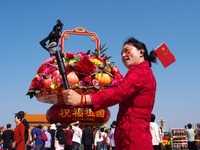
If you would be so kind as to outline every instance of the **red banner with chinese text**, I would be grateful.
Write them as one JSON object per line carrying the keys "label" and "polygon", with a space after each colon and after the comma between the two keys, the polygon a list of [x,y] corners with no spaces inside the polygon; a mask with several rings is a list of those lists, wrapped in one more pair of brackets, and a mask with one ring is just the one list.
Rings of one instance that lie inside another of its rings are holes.
{"label": "red banner with chinese text", "polygon": [[92,111],[92,108],[89,106],[78,107],[74,107],[63,104],[58,104],[60,105],[54,105],[47,111],[46,116],[49,123],[55,123],[59,122],[62,123],[71,123],[76,121],[80,121],[82,123],[88,123],[99,124],[103,125],[104,124],[109,120],[110,116],[110,112],[107,108],[105,109],[101,109],[97,111]]}

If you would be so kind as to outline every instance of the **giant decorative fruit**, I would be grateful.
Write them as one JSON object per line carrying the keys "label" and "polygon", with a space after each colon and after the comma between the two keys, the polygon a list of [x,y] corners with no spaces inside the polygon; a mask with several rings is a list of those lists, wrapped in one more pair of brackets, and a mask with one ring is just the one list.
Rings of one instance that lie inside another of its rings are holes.
{"label": "giant decorative fruit", "polygon": [[98,73],[95,77],[96,80],[98,80],[101,86],[106,86],[110,84],[111,82],[111,78],[108,74],[104,73]]}
{"label": "giant decorative fruit", "polygon": [[70,72],[67,76],[68,81],[70,86],[73,86],[77,84],[79,80],[76,74],[74,73],[76,72]]}
{"label": "giant decorative fruit", "polygon": [[49,79],[43,79],[43,83],[44,87],[49,88],[50,88],[51,82],[52,82],[51,78],[47,78]]}

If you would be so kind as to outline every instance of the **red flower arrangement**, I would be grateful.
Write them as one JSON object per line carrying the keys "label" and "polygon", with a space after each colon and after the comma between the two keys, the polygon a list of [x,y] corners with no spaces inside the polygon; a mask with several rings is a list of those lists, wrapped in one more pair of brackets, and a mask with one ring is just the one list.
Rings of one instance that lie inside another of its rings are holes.
{"label": "red flower arrangement", "polygon": [[[120,72],[118,68],[114,64],[114,63],[109,61],[109,57],[107,57],[104,53],[107,48],[103,50],[104,46],[100,50],[100,56],[97,55],[97,49],[94,53],[89,50],[87,53],[81,52],[74,53],[68,52],[64,53],[63,61],[66,68],[66,73],[70,88],[75,89],[94,89],[98,90],[102,88],[108,88],[116,83],[116,81],[120,80],[123,76]],[[31,99],[34,96],[38,96],[36,95],[45,92],[58,90],[57,91],[64,89],[63,81],[59,71],[55,56],[52,56],[44,62],[42,64],[36,72],[36,74],[32,81],[28,91],[26,95],[29,95]]]}

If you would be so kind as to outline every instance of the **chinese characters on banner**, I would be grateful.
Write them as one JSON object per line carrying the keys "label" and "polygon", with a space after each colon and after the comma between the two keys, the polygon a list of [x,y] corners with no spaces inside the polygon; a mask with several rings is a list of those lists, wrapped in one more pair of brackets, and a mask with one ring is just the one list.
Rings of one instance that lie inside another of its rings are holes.
{"label": "chinese characters on banner", "polygon": [[105,114],[105,111],[102,109],[98,111],[94,112],[93,113],[92,109],[88,108],[75,108],[71,109],[60,109],[59,117],[67,119],[68,118],[72,119],[72,121],[82,120],[83,121],[93,121],[91,122],[95,121],[95,118],[104,118]]}
{"label": "chinese characters on banner", "polygon": [[57,122],[64,123],[69,123],[77,121],[79,121],[82,123],[90,123],[103,124],[107,122],[110,118],[110,112],[108,108],[104,109],[101,109],[97,111],[93,111],[91,107],[86,105],[87,106],[81,107],[72,107],[68,105],[62,104],[60,105],[54,105],[47,111],[46,116],[48,122],[53,123]]}

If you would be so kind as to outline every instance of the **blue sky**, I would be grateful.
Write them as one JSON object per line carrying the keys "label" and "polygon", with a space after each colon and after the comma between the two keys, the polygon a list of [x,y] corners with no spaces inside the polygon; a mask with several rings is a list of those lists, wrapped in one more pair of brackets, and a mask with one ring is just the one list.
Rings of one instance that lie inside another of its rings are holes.
{"label": "blue sky", "polygon": [[[200,100],[200,78],[199,60],[200,52],[199,44],[200,42],[200,21],[199,17],[200,13],[200,0],[187,1],[185,0],[169,1],[153,0],[149,1],[145,0],[137,1],[130,0],[108,1],[104,0],[98,1],[91,0],[83,1],[72,1],[60,0],[56,2],[51,0],[38,1],[40,0],[28,1],[22,0],[20,1],[5,1],[1,2],[0,9],[1,18],[0,33],[1,53],[0,57],[1,69],[0,87],[1,93],[1,101],[0,126],[5,125],[10,122],[14,127],[14,113],[22,109],[29,114],[40,113],[45,113],[52,105],[44,103],[38,101],[34,98],[30,99],[26,94],[32,79],[41,63],[49,57],[48,53],[40,46],[39,41],[46,37],[52,29],[57,19],[60,19],[64,24],[63,30],[71,30],[80,26],[85,28],[89,31],[96,32],[101,41],[101,44],[106,44],[108,48],[107,55],[112,56],[111,61],[115,61],[114,62],[124,75],[127,71],[121,62],[120,54],[122,45],[125,40],[132,36],[145,43],[149,51],[155,48],[163,42],[165,42],[170,50],[175,56],[177,61],[165,69],[160,62],[151,66],[157,80],[157,90],[155,106],[153,111],[156,115],[159,121],[162,117],[166,122],[166,128],[177,128],[182,127],[189,122],[193,124],[200,122],[199,112]],[[85,51],[96,47],[89,39],[74,36],[65,41],[65,51]],[[109,107],[111,115],[108,125],[115,119],[118,110],[118,106]]]}

